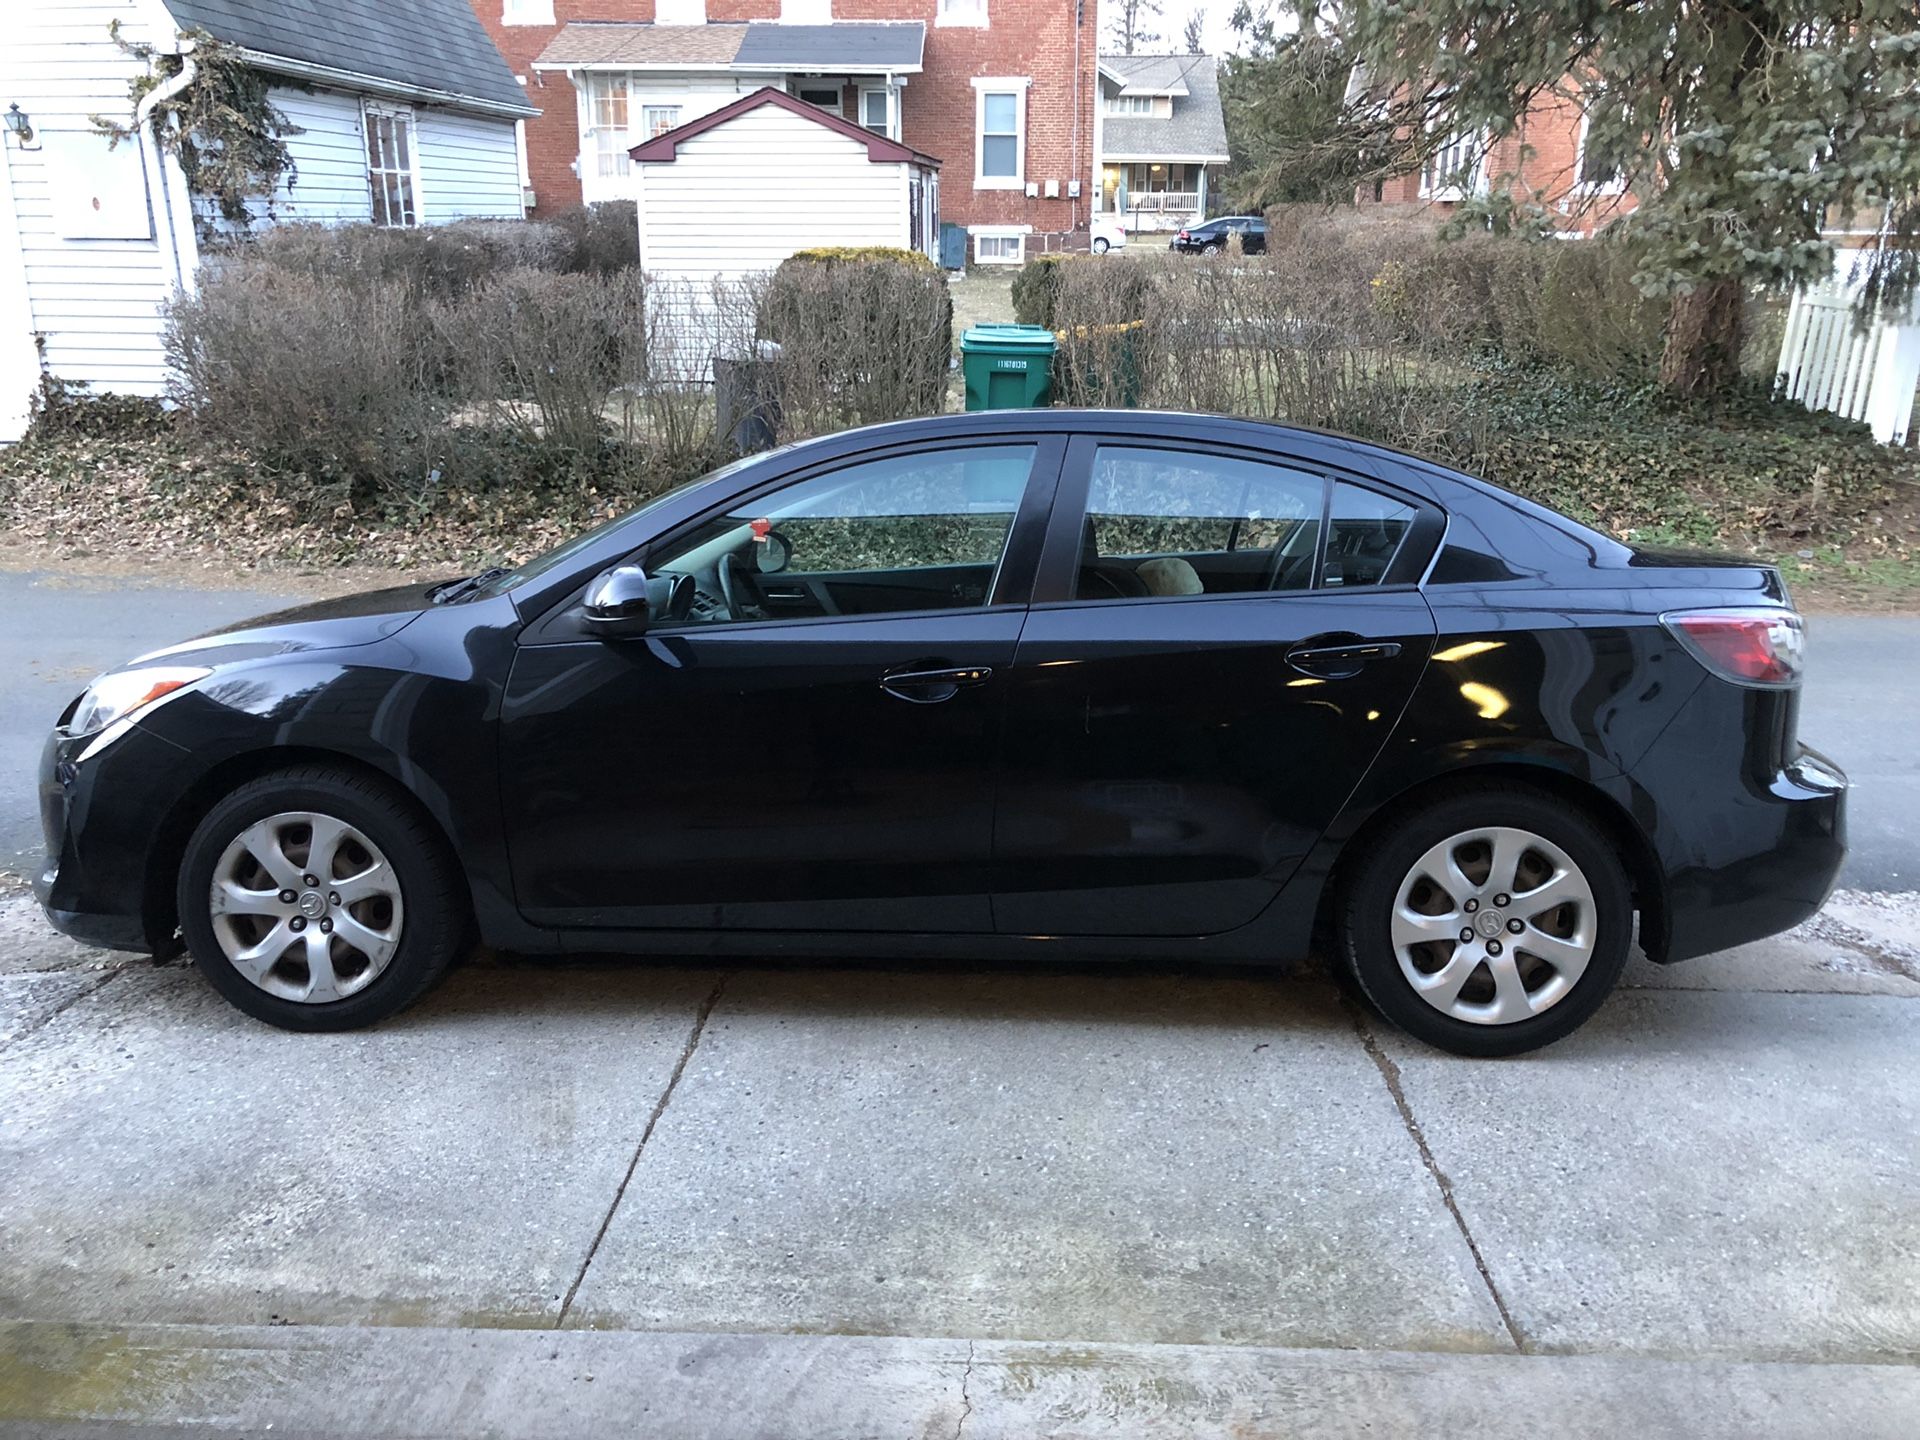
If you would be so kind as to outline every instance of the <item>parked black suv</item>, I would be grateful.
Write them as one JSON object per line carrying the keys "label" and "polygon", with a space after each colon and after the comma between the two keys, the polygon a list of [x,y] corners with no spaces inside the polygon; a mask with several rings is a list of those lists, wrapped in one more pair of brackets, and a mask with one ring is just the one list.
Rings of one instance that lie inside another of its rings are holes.
{"label": "parked black suv", "polygon": [[1186,253],[1218,254],[1227,248],[1230,235],[1237,233],[1241,238],[1243,254],[1259,254],[1264,252],[1266,233],[1265,219],[1253,216],[1231,216],[1217,218],[1177,232],[1169,244],[1170,251]]}

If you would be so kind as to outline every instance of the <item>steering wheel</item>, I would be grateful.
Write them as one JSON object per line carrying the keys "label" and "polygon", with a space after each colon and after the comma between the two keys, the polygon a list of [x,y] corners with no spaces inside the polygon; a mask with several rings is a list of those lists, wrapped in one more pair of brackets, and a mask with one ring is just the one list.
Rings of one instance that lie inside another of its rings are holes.
{"label": "steering wheel", "polygon": [[730,552],[721,556],[716,566],[716,577],[725,609],[731,621],[742,621],[763,618],[762,600],[759,594],[757,581],[736,552]]}

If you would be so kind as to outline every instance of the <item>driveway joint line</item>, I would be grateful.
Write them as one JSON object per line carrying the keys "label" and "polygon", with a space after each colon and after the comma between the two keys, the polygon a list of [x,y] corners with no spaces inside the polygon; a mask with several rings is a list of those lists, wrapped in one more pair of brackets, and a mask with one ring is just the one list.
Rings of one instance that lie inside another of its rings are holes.
{"label": "driveway joint line", "polygon": [[1492,1276],[1491,1270],[1456,1200],[1449,1176],[1440,1168],[1405,1095],[1397,1065],[1382,1049],[1370,1025],[1351,997],[1343,994],[1341,998],[1364,1048],[1378,1070],[1425,1167],[1435,1183],[1443,1203],[1468,1248],[1481,1279],[1501,1319],[1516,1352],[1524,1356],[1533,1352]]}
{"label": "driveway joint line", "polygon": [[566,1295],[553,1329],[563,1328],[572,1306],[634,1176],[647,1144],[670,1101],[699,1043],[709,1018],[724,990],[728,976],[724,972],[698,1008],[689,1036],[650,1115],[615,1194]]}
{"label": "driveway joint line", "polygon": [[69,997],[32,1023],[12,1035],[0,1038],[0,1052],[5,1050],[36,1033],[76,1005],[96,994],[133,966],[123,966],[108,971],[94,984]]}

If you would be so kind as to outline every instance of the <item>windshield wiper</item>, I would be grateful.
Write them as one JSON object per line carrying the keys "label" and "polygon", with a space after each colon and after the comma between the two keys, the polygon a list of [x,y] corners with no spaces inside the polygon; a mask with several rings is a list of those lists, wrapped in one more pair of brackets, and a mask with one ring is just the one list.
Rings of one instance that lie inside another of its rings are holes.
{"label": "windshield wiper", "polygon": [[436,604],[446,604],[460,600],[485,584],[509,573],[508,568],[503,566],[493,566],[471,576],[441,584],[429,592],[430,600]]}

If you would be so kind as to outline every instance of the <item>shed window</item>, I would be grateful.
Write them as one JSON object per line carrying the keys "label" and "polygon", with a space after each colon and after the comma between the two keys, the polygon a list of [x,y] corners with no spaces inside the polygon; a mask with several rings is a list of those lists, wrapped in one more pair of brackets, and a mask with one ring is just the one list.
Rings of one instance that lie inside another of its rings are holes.
{"label": "shed window", "polygon": [[414,122],[412,111],[368,104],[362,113],[366,140],[372,223],[381,226],[412,226],[419,223],[416,193]]}
{"label": "shed window", "polygon": [[594,157],[595,173],[601,177],[626,176],[629,172],[628,150],[632,143],[628,135],[630,108],[629,80],[626,75],[589,75],[587,98],[589,149]]}

